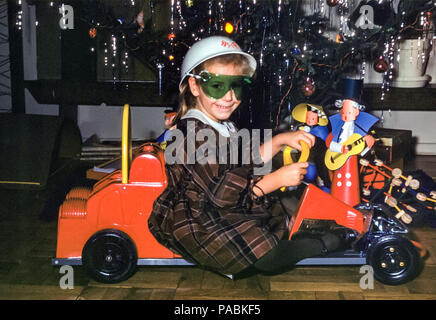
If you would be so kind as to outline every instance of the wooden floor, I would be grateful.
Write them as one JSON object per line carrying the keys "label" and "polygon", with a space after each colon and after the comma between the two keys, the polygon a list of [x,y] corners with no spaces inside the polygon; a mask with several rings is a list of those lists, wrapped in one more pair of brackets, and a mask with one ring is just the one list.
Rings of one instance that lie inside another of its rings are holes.
{"label": "wooden floor", "polygon": [[[195,300],[199,299],[240,300],[324,300],[328,299],[341,300],[384,299],[389,300],[408,299],[436,299],[436,229],[429,227],[412,229],[413,236],[423,244],[429,251],[423,271],[418,278],[406,284],[398,286],[388,286],[375,281],[373,288],[361,289],[360,284],[361,275],[359,266],[321,267],[298,267],[285,273],[271,276],[263,275],[253,275],[239,280],[231,280],[211,272],[194,267],[139,267],[137,273],[127,281],[113,285],[107,285],[91,281],[80,266],[74,267],[74,289],[61,289],[60,282],[62,275],[58,267],[51,266],[51,258],[55,256],[57,221],[43,221],[37,215],[19,209],[27,206],[34,208],[34,198],[24,193],[18,200],[10,198],[9,203],[2,203],[2,208],[8,207],[8,210],[1,210],[0,251],[0,299],[53,299],[62,300],[66,299],[103,300]],[[428,162],[436,168],[436,159]]]}

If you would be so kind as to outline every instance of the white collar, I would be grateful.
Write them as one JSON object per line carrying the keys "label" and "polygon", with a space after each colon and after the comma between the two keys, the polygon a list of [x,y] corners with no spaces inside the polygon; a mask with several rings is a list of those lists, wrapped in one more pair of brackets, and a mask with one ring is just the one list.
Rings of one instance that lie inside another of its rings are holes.
{"label": "white collar", "polygon": [[216,130],[223,136],[226,137],[230,137],[230,134],[236,132],[236,129],[232,122],[228,121],[224,121],[221,123],[219,123],[211,119],[205,114],[201,111],[197,109],[189,109],[187,112],[181,119],[192,118],[198,119],[202,122],[211,126]]}
{"label": "white collar", "polygon": [[342,127],[342,131],[340,135],[340,141],[341,143],[346,141],[354,132],[354,121],[353,121],[344,122],[344,123]]}
{"label": "white collar", "polygon": [[346,121],[348,122],[344,122],[343,128],[345,127],[347,128],[354,127],[354,121]]}

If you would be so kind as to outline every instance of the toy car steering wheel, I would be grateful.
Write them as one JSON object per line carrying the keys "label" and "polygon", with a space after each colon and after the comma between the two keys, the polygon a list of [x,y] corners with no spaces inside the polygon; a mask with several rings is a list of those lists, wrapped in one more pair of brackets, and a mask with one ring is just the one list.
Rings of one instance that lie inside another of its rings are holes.
{"label": "toy car steering wheel", "polygon": [[[297,162],[306,162],[309,156],[310,149],[307,143],[300,139],[299,143],[301,146],[301,153],[299,158]],[[291,155],[293,148],[287,145],[283,151],[283,159],[284,165],[288,165],[293,163],[293,161]],[[286,187],[281,187],[280,191],[284,192],[286,189]]]}
{"label": "toy car steering wheel", "polygon": [[129,166],[131,162],[132,158],[132,154],[131,131],[131,127],[130,123],[131,121],[129,104],[125,104],[123,109],[122,128],[122,145],[121,160],[122,168],[121,166],[122,178],[122,183],[124,184],[128,183]]}

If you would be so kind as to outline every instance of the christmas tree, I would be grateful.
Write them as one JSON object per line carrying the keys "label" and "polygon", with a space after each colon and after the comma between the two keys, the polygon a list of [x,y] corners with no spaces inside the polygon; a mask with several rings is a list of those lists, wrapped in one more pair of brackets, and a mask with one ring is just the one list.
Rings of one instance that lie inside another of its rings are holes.
{"label": "christmas tree", "polygon": [[[241,0],[202,1],[198,0],[170,1],[169,6],[169,17],[168,30],[158,32],[155,28],[154,7],[163,1],[145,1],[141,3],[121,0],[119,5],[131,10],[123,16],[104,1],[90,1],[88,5],[89,13],[86,18],[99,35],[107,37],[109,33],[123,39],[122,45],[134,56],[156,72],[162,94],[177,91],[181,64],[186,51],[195,41],[211,35],[225,35],[233,39],[246,51],[252,54],[259,63],[257,74],[251,93],[235,115],[241,127],[278,128],[286,122],[294,106],[302,102],[308,102],[322,105],[327,111],[340,94],[338,85],[344,76],[363,77],[368,67],[383,74],[382,90],[388,90],[392,76],[397,42],[408,37],[425,39],[433,37],[434,29],[433,13],[436,7],[436,1],[422,0],[413,1],[399,0],[364,0],[360,1],[344,0],[270,1]],[[144,7],[151,8],[151,17],[144,19]]]}

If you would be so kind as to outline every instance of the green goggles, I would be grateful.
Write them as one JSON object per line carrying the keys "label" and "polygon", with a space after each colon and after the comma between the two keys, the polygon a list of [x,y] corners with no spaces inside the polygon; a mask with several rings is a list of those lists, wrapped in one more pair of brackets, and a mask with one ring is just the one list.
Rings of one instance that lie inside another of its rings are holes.
{"label": "green goggles", "polygon": [[236,99],[241,100],[243,95],[243,89],[249,86],[252,82],[250,78],[246,76],[240,76],[213,74],[206,71],[201,71],[199,75],[187,74],[196,78],[196,79],[200,79],[200,85],[204,93],[211,98],[215,99],[219,99],[223,97],[230,89],[235,93]]}

